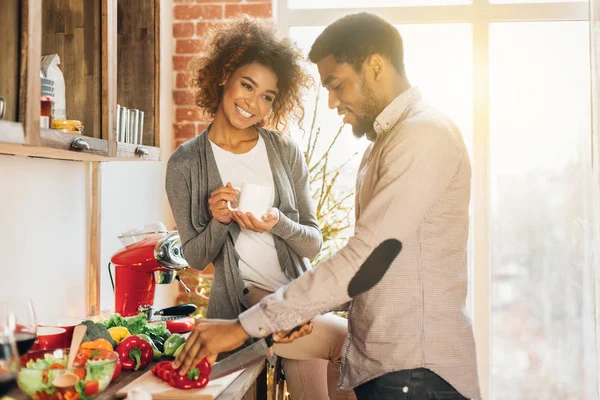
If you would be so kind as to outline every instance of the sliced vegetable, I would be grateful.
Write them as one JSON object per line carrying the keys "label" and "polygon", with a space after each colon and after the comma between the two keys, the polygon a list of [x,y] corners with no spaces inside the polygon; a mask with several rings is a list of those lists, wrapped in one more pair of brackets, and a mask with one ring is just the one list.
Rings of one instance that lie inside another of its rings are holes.
{"label": "sliced vegetable", "polygon": [[[175,373],[174,381],[175,381],[176,388],[180,389],[187,390],[194,388],[195,384],[194,385],[194,380],[189,378],[188,375],[180,375],[179,373]],[[193,370],[188,373],[192,373]]]}
{"label": "sliced vegetable", "polygon": [[175,358],[177,358],[181,352],[182,352],[185,345],[185,342],[181,344],[174,353],[173,356]]}
{"label": "sliced vegetable", "polygon": [[152,362],[153,354],[153,350],[150,344],[146,341],[137,336],[130,336],[122,341],[117,348],[117,352],[119,355],[122,365],[122,370],[134,370],[143,369]]}
{"label": "sliced vegetable", "polygon": [[153,374],[160,379],[168,383],[173,387],[180,389],[186,390],[194,388],[203,388],[209,383],[210,365],[206,359],[203,359],[197,366],[188,372],[188,374],[183,376],[179,375],[179,370],[173,369],[172,362],[168,361],[158,362],[152,369]]}
{"label": "sliced vegetable", "polygon": [[99,382],[97,381],[88,381],[84,383],[84,390],[85,396],[90,396],[95,394],[99,392]]}
{"label": "sliced vegetable", "polygon": [[164,354],[168,356],[172,356],[179,347],[181,344],[185,343],[186,339],[181,335],[177,334],[173,334],[165,341],[164,348]]}

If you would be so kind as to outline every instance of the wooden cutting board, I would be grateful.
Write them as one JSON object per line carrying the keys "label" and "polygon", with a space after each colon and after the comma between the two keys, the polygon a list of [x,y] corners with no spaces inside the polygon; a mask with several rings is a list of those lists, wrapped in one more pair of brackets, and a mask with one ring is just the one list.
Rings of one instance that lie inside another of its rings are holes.
{"label": "wooden cutting board", "polygon": [[153,399],[166,399],[170,400],[177,399],[188,399],[192,398],[199,400],[213,400],[229,386],[243,371],[239,371],[212,381],[205,387],[201,389],[196,389],[184,390],[173,388],[167,383],[158,378],[149,370],[141,376],[118,391],[115,395],[118,398],[126,397],[128,392],[137,389],[151,394]]}

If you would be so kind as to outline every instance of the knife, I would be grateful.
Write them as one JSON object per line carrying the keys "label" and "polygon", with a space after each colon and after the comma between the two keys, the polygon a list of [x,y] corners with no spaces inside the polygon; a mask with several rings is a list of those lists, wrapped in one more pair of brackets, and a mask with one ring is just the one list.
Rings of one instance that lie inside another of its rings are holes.
{"label": "knife", "polygon": [[184,318],[195,312],[197,308],[196,304],[188,303],[165,308],[156,312],[153,306],[139,306],[139,312],[143,312],[147,314],[148,322],[157,322],[173,320]]}
{"label": "knife", "polygon": [[[401,242],[395,239],[388,239],[378,245],[360,267],[348,286],[348,295],[353,298],[368,291],[376,285],[383,277],[389,268],[391,264],[400,252],[402,247]],[[269,349],[274,343],[272,334],[218,362],[213,365],[209,379],[213,380],[243,369],[247,367],[270,357],[270,353]],[[288,333],[288,335],[300,329],[300,325]]]}

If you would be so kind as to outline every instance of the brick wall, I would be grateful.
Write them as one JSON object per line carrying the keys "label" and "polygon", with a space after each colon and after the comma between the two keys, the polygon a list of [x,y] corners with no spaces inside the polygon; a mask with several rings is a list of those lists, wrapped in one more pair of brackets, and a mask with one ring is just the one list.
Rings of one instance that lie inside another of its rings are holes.
{"label": "brick wall", "polygon": [[262,18],[272,18],[272,0],[174,0],[173,19],[173,31],[174,49],[173,62],[174,86],[173,94],[174,104],[174,137],[175,147],[202,132],[206,125],[201,113],[194,104],[193,98],[188,90],[189,78],[187,71],[190,60],[201,52],[201,39],[208,26],[223,24],[240,13]]}

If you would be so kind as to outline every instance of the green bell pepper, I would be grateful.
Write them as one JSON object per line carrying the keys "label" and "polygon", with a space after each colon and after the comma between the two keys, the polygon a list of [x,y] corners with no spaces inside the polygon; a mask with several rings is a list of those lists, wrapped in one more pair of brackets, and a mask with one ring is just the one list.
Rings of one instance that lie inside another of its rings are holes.
{"label": "green bell pepper", "polygon": [[186,340],[182,335],[178,334],[173,334],[165,341],[164,346],[164,354],[168,356],[173,356],[175,352],[181,345],[185,343]]}
{"label": "green bell pepper", "polygon": [[179,357],[178,356],[182,351],[185,345],[185,342],[181,344],[174,353],[173,356],[175,358]]}
{"label": "green bell pepper", "polygon": [[148,335],[144,334],[139,334],[135,336],[137,336],[142,339],[148,342],[151,346],[153,350],[153,360],[157,360],[161,358],[162,354],[157,348],[153,341]]}

